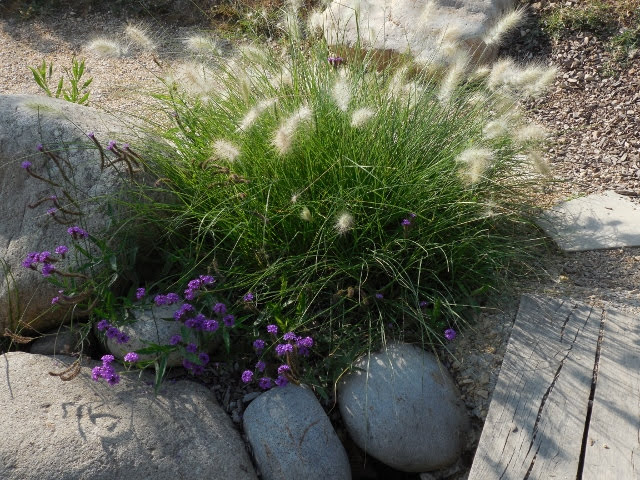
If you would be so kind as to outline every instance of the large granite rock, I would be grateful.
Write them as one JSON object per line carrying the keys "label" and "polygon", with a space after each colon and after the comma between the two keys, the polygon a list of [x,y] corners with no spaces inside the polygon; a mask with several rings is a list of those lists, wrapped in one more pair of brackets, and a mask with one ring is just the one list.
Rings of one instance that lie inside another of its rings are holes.
{"label": "large granite rock", "polygon": [[373,457],[398,470],[409,472],[424,472],[448,466],[457,460],[465,443],[469,425],[469,419],[456,387],[448,373],[433,355],[417,347],[406,344],[390,344],[383,352],[364,357],[357,361],[354,369],[339,386],[338,393],[339,408],[347,429],[354,442]]}
{"label": "large granite rock", "polygon": [[[91,108],[52,98],[28,95],[0,95],[0,214],[0,333],[6,328],[16,330],[20,327],[41,331],[57,327],[68,312],[64,307],[50,312],[52,298],[56,296],[58,289],[46,281],[38,272],[20,266],[29,251],[53,251],[59,245],[70,245],[69,226],[57,223],[46,211],[54,206],[48,199],[34,209],[26,206],[52,195],[58,195],[60,203],[67,206],[69,210],[77,210],[65,197],[63,190],[73,196],[82,207],[83,217],[71,216],[72,225],[79,225],[92,234],[108,226],[109,218],[102,210],[107,196],[119,193],[126,182],[126,176],[112,168],[102,169],[98,152],[86,135],[91,130],[106,147],[109,140],[127,141],[135,145],[138,137],[131,128],[114,117]],[[64,169],[70,182],[65,182],[53,161],[35,148],[41,143],[45,150],[55,151],[63,159]],[[31,176],[20,166],[23,161],[30,161],[34,172],[64,186],[55,187]],[[64,262],[74,262],[74,256],[70,254]]]}
{"label": "large granite rock", "polygon": [[[351,0],[334,0],[316,22],[321,22],[326,40],[332,46],[354,46],[360,38],[362,45],[378,50],[402,53],[409,52],[420,60],[430,60],[439,58],[444,45],[455,40],[465,47],[476,59],[488,60],[498,52],[495,46],[486,49],[482,39],[485,33],[503,14],[514,6],[515,0],[375,0],[371,1]],[[356,17],[360,26],[356,29]]]}
{"label": "large granite rock", "polygon": [[268,480],[301,478],[306,480],[351,479],[351,472],[347,455],[322,407],[309,389],[290,384],[284,387],[276,387],[262,394],[247,407],[244,414],[244,430],[252,447],[255,460],[263,479]]}
{"label": "large granite rock", "polygon": [[153,389],[135,373],[122,375],[121,383],[113,387],[91,380],[91,367],[99,363],[92,362],[82,367],[78,377],[66,382],[48,374],[65,369],[73,360],[56,361],[52,357],[14,352],[0,356],[0,410],[2,414],[2,428],[0,432],[0,477],[4,480],[67,480],[85,479],[99,480],[132,479],[174,480],[179,478],[234,479],[257,479],[241,437],[206,387],[189,381],[166,383],[158,396],[154,396]]}

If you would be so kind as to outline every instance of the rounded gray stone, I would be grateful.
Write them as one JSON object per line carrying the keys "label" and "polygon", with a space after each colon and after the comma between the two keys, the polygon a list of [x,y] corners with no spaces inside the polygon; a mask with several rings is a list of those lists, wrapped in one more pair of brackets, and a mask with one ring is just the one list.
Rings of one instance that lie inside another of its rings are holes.
{"label": "rounded gray stone", "polygon": [[188,381],[165,383],[157,397],[147,382],[152,376],[144,374],[141,381],[136,372],[129,374],[121,372],[121,383],[112,388],[103,382],[97,383],[91,379],[91,367],[99,364],[93,360],[81,367],[78,376],[69,381],[62,381],[48,372],[61,372],[74,361],[68,357],[55,358],[21,352],[12,352],[0,356],[0,410],[2,414],[2,427],[0,431],[0,477],[4,480],[39,480],[46,479],[67,480],[86,479],[99,480],[132,479],[174,480],[180,478],[205,478],[209,480],[252,480],[257,479],[242,439],[207,387]]}
{"label": "rounded gray stone", "polygon": [[[18,331],[23,328],[38,331],[56,328],[64,321],[69,319],[69,308],[57,308],[51,311],[51,301],[59,289],[36,272],[22,267],[21,263],[29,251],[53,251],[59,245],[71,246],[68,225],[59,224],[45,212],[54,205],[48,200],[33,209],[26,206],[53,195],[57,195],[61,204],[72,210],[78,210],[66,200],[63,191],[67,191],[82,207],[82,217],[74,216],[71,220],[91,233],[96,233],[109,225],[110,217],[104,211],[105,199],[119,194],[125,187],[127,177],[118,168],[102,168],[98,151],[86,136],[89,131],[95,132],[96,138],[104,144],[111,139],[130,142],[133,148],[140,143],[140,135],[122,119],[91,108],[53,98],[31,95],[0,95],[0,228],[0,313],[0,333],[6,328]],[[35,148],[38,143],[43,144],[46,150],[56,152],[70,167],[64,167],[73,186],[55,187],[31,176],[21,168],[21,161],[31,161],[33,171],[62,185],[65,183],[53,161]],[[80,256],[76,259],[72,248],[66,259],[55,265],[58,269],[74,267],[87,260]]]}
{"label": "rounded gray stone", "polygon": [[415,346],[404,344],[391,344],[382,352],[363,357],[356,362],[354,371],[348,374],[338,389],[338,403],[345,426],[355,443],[369,454],[386,464],[398,470],[408,472],[423,472],[445,467],[454,463],[461,453],[470,426],[467,413],[454,382],[435,356]]}
{"label": "rounded gray stone", "polygon": [[[121,361],[127,353],[147,347],[151,343],[162,345],[168,345],[170,339],[173,335],[180,334],[182,323],[174,321],[173,314],[180,306],[179,304],[163,306],[153,305],[145,309],[132,311],[135,319],[133,323],[117,327],[131,338],[128,343],[118,344],[114,339],[106,339],[107,350]],[[183,358],[179,352],[173,352],[168,356],[167,366],[180,366]],[[140,360],[154,360],[154,355],[140,355]]]}
{"label": "rounded gray stone", "polygon": [[87,352],[90,343],[86,340],[82,340],[80,333],[77,329],[73,329],[68,326],[63,326],[55,331],[47,333],[33,342],[30,347],[30,353],[34,354],[49,355],[70,355],[82,351]]}
{"label": "rounded gray stone", "polygon": [[351,479],[351,473],[348,457],[329,420],[315,396],[309,389],[290,384],[284,387],[276,387],[262,394],[247,407],[244,414],[244,429],[252,448],[255,460],[263,479],[268,480],[301,478],[307,480],[331,480]]}

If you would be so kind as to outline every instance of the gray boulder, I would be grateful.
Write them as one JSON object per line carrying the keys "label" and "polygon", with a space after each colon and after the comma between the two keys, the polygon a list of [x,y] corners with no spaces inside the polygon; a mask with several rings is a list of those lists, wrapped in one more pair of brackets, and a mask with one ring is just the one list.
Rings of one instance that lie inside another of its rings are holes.
{"label": "gray boulder", "polygon": [[68,326],[63,326],[54,331],[46,333],[42,337],[38,338],[32,343],[29,351],[33,354],[50,355],[71,355],[81,351],[86,353],[89,348],[89,343],[86,339],[82,339],[80,332],[77,326],[73,329]]}
{"label": "gray boulder", "polygon": [[[354,46],[360,39],[361,44],[372,49],[403,54],[409,52],[419,60],[429,60],[438,59],[447,43],[454,39],[478,60],[490,59],[498,52],[495,46],[487,48],[482,39],[486,31],[507,11],[513,8],[514,0],[402,0],[390,2],[380,0],[368,2],[357,0],[334,0],[315,22],[317,27],[322,27],[326,39],[329,45],[339,45]],[[356,29],[356,16],[360,25]]]}
{"label": "gray boulder", "polygon": [[[118,329],[130,337],[130,341],[121,345],[113,339],[106,338],[106,345],[111,354],[120,360],[129,352],[147,347],[151,343],[162,345],[168,345],[171,337],[180,333],[182,323],[174,321],[173,314],[181,305],[176,304],[164,306],[151,305],[146,309],[140,310],[136,309],[132,311],[135,321],[131,324],[120,326]],[[178,352],[174,352],[169,355],[167,362],[167,366],[180,366],[183,358]],[[154,355],[140,355],[140,360],[153,360]]]}
{"label": "gray boulder", "polygon": [[[50,371],[59,372],[68,367],[74,360],[57,361],[50,357],[13,351],[0,357],[0,409],[3,413],[0,434],[0,478],[7,480],[63,480],[90,479],[94,480],[137,479],[172,480],[177,478],[236,479],[257,479],[252,465],[239,434],[207,388],[194,382],[184,381],[164,385],[156,398],[150,385],[139,379],[137,373],[123,374],[120,383],[113,387],[91,380],[91,367],[98,364],[92,361],[82,366],[77,377],[67,382],[50,375]],[[149,380],[149,376],[143,375],[143,380]]]}
{"label": "gray boulder", "polygon": [[[108,226],[110,217],[103,211],[107,198],[122,191],[127,179],[122,162],[118,168],[109,167],[102,169],[98,151],[86,135],[90,130],[105,147],[110,139],[138,144],[139,137],[130,126],[112,116],[91,108],[52,98],[29,95],[0,95],[0,227],[0,333],[6,328],[16,331],[24,328],[41,331],[59,326],[70,310],[66,307],[50,311],[52,298],[58,295],[58,289],[45,280],[39,273],[21,266],[28,252],[53,251],[59,245],[70,246],[71,239],[66,229],[71,225],[79,225],[92,234]],[[74,222],[67,225],[57,223],[46,211],[55,206],[49,197],[56,194],[59,203],[69,211],[77,211],[78,207],[65,198],[65,190],[81,205],[82,216],[64,214],[58,209],[57,218]],[[54,161],[44,153],[36,150],[37,144],[42,144],[45,150],[57,152],[69,181],[65,181]],[[57,187],[30,176],[20,165],[24,160],[32,163],[31,171],[60,185]],[[72,249],[66,259],[57,264],[60,268],[77,265]],[[42,203],[35,208],[27,208],[42,199]]]}
{"label": "gray boulder", "polygon": [[309,389],[290,384],[284,387],[276,387],[262,394],[247,407],[244,414],[244,429],[252,448],[255,460],[262,476],[266,480],[302,478],[306,480],[329,480],[351,479],[350,467],[347,455],[322,407]]}
{"label": "gray boulder", "polygon": [[448,373],[433,355],[417,347],[406,344],[390,344],[384,351],[359,359],[355,365],[356,369],[348,375],[338,388],[338,403],[346,428],[354,442],[369,454],[386,464],[398,470],[408,472],[423,472],[445,467],[456,461],[465,443],[470,424],[465,408],[455,385]]}

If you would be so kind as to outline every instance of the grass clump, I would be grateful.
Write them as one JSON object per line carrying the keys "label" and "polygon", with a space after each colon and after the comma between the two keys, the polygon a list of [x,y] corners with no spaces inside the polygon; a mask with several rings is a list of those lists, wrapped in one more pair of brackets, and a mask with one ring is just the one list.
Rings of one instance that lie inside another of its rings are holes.
{"label": "grass clump", "polygon": [[[544,164],[537,149],[541,133],[523,122],[517,112],[518,98],[538,94],[553,74],[539,66],[523,68],[511,63],[475,70],[458,53],[448,72],[414,64],[408,57],[389,65],[357,47],[337,58],[322,41],[305,45],[297,34],[283,53],[247,45],[231,58],[212,57],[167,80],[167,92],[158,95],[166,121],[157,120],[164,140],[146,158],[146,168],[159,179],[159,187],[171,200],[138,205],[140,217],[159,231],[155,250],[170,261],[164,288],[182,284],[203,269],[216,274],[217,294],[232,304],[249,292],[255,296],[256,312],[236,324],[237,331],[258,335],[268,323],[302,335],[312,334],[315,342],[314,384],[330,385],[357,355],[391,337],[431,344],[444,341],[444,331],[462,327],[465,311],[496,285],[496,279],[539,240],[527,234],[527,196],[540,177],[534,170]],[[508,127],[487,133],[491,122]]]}

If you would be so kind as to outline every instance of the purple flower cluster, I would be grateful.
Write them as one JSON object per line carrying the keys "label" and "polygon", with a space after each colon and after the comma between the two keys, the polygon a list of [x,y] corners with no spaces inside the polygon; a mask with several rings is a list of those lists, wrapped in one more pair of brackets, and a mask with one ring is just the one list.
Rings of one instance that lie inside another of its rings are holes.
{"label": "purple flower cluster", "polygon": [[334,67],[338,67],[340,65],[344,62],[344,59],[342,57],[338,56],[329,56],[328,59],[327,58],[329,64]]}
{"label": "purple flower cluster", "polygon": [[87,231],[78,226],[68,227],[67,231],[72,237],[75,240],[82,238],[88,238],[89,235]]}
{"label": "purple flower cluster", "polygon": [[453,328],[449,328],[444,331],[444,335],[447,340],[451,341],[455,339],[457,335],[457,333]]}
{"label": "purple flower cluster", "polygon": [[115,370],[111,364],[114,360],[113,355],[104,355],[101,359],[104,365],[100,366],[97,366],[92,369],[92,379],[95,381],[99,381],[101,378],[106,380],[107,383],[111,386],[118,384],[120,380],[120,376],[115,372]]}
{"label": "purple flower cluster", "polygon": [[154,303],[158,306],[167,305],[171,305],[180,301],[180,297],[175,293],[169,293],[165,295],[156,295],[154,298]]}
{"label": "purple flower cluster", "polygon": [[110,324],[107,319],[102,319],[96,326],[99,331],[104,331],[107,338],[111,338],[115,340],[118,344],[123,344],[129,342],[130,337],[116,327]]}
{"label": "purple flower cluster", "polygon": [[[42,263],[42,275],[46,278],[56,271],[55,266],[52,264],[56,262],[60,259],[53,258],[51,252],[47,251],[43,251],[41,252],[29,252],[22,262],[22,266],[33,270],[37,270],[37,265]],[[62,245],[55,248],[55,253],[63,259],[68,251],[67,246]]]}
{"label": "purple flower cluster", "polygon": [[135,352],[129,352],[124,356],[124,360],[125,362],[134,363],[138,361],[139,359],[139,355]]}
{"label": "purple flower cluster", "polygon": [[214,277],[207,275],[200,275],[199,278],[193,279],[188,284],[188,288],[184,292],[184,298],[187,300],[192,300],[195,298],[197,291],[204,287],[210,285],[214,285],[215,281]]}
{"label": "purple flower cluster", "polygon": [[[291,331],[284,334],[282,338],[285,342],[275,345],[275,353],[277,357],[286,356],[288,362],[293,359],[289,355],[295,355],[308,356],[314,344],[312,337],[300,337]],[[274,385],[282,387],[288,384],[293,374],[290,364],[284,363],[277,368],[277,376],[275,380],[267,376],[262,376],[258,381],[258,386],[265,391]],[[256,339],[253,343],[253,347],[258,355],[262,354],[265,347],[265,341],[261,339]],[[245,383],[249,383],[253,381],[254,377],[254,372],[250,370],[245,370],[241,376],[241,380]],[[266,368],[266,363],[260,359],[255,365],[255,370],[262,374]],[[278,333],[278,327],[272,324],[267,326],[267,332],[274,336]]]}
{"label": "purple flower cluster", "polygon": [[136,291],[136,300],[141,300],[146,294],[146,289],[144,288],[138,288]]}

